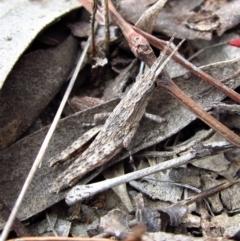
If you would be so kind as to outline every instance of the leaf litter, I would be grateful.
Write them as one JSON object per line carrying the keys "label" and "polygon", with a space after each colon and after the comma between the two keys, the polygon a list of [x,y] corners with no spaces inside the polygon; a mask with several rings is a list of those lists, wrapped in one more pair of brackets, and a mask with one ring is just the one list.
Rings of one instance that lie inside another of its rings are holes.
{"label": "leaf litter", "polygon": [[[96,220],[92,226],[84,220],[82,224],[71,224],[62,213],[52,207],[52,215],[57,215],[61,227],[66,226],[65,235],[71,234],[70,226],[74,226],[75,234],[81,235],[96,235],[99,231],[98,226],[100,221],[101,231],[107,236],[112,235],[122,238],[126,238],[132,232],[128,225],[134,215],[124,213],[126,220],[119,225],[120,230],[109,234],[107,230],[115,230],[111,223],[116,219],[111,213],[120,213],[131,210],[124,200],[126,189],[130,196],[130,200],[139,193],[145,193],[143,210],[146,206],[146,213],[150,214],[157,211],[164,228],[154,229],[155,234],[147,234],[154,239],[154,235],[166,235],[157,231],[168,231],[171,226],[181,226],[182,234],[186,234],[187,230],[195,225],[193,219],[195,213],[204,214],[197,205],[192,211],[181,211],[181,207],[176,209],[169,207],[169,215],[166,209],[169,205],[181,200],[183,195],[192,196],[197,194],[191,189],[198,188],[204,190],[217,186],[227,179],[231,180],[238,176],[238,162],[229,160],[232,150],[224,153],[202,159],[187,166],[170,170],[162,174],[153,174],[153,178],[159,181],[169,182],[173,181],[183,186],[166,185],[182,191],[176,196],[166,187],[164,193],[171,194],[174,199],[165,199],[163,195],[159,195],[158,201],[153,195],[153,189],[160,190],[160,182],[144,180],[134,182],[145,183],[146,187],[134,188],[132,184],[118,193],[123,203],[116,202],[119,198],[110,190],[105,193],[106,199],[102,208],[95,209],[88,200],[86,209],[95,210],[95,214],[90,212],[88,218]],[[142,168],[155,163],[165,161],[176,155],[183,155],[180,153],[172,153],[179,144],[186,145],[186,140],[198,133],[199,129],[207,128],[198,121],[193,121],[197,118],[183,107],[175,100],[163,91],[160,92],[156,90],[148,108],[148,112],[156,114],[166,119],[168,123],[160,124],[145,119],[141,121],[139,129],[131,144],[133,154],[145,148],[149,148],[149,151],[158,151],[169,152],[168,157],[161,157],[141,158],[134,155],[134,164],[129,165],[127,158],[124,162],[124,170],[128,172],[136,168]],[[33,181],[18,215],[19,220],[25,220],[40,213],[66,197],[67,192],[62,192],[58,194],[50,194],[48,185],[65,169],[68,164],[56,169],[49,169],[46,162],[51,157],[66,148],[91,127],[83,127],[82,123],[91,123],[94,115],[98,113],[112,111],[119,100],[115,99],[87,110],[73,114],[61,120],[43,161],[43,166],[39,170]],[[1,198],[10,209],[13,205],[19,191],[48,127],[45,127],[31,135],[25,137],[1,152],[1,183],[5,184],[0,186]],[[210,237],[233,235],[238,231],[237,222],[239,206],[238,195],[238,183],[206,199],[211,209],[204,208],[207,212],[216,214],[216,218],[208,216],[208,231],[202,233]],[[195,76],[187,72],[173,80],[189,95],[206,109],[210,110],[214,103],[219,103],[225,96],[201,81]],[[238,70],[239,59],[231,60],[237,57],[237,50],[233,55],[229,54],[228,59],[224,58],[224,46],[216,51],[213,47],[211,56],[216,58],[210,62],[210,65],[203,68],[208,73],[218,79],[223,80],[232,75]],[[227,125],[238,119],[237,114],[230,114],[219,109],[216,112],[213,108],[213,114],[219,116]],[[80,182],[86,184],[99,174],[107,171],[107,166],[102,166]],[[225,82],[232,88],[237,88],[240,83],[239,75],[235,75],[234,80],[230,79]],[[127,151],[123,151],[114,158],[113,165],[128,156]],[[104,226],[98,216],[108,215],[109,223]],[[201,61],[201,65],[209,63],[209,59],[203,55],[198,57]],[[199,221],[198,231],[192,229],[192,235],[200,235],[202,226]],[[103,88],[104,84],[100,82],[91,85],[89,89],[96,88]],[[100,98],[99,91],[92,91],[93,98]],[[222,141],[218,135],[214,135],[211,141]],[[111,82],[117,74],[109,70]],[[198,33],[194,33],[189,39],[199,39]],[[182,217],[189,217],[188,222],[181,223]],[[187,174],[186,167],[193,171],[193,175]],[[176,176],[185,176],[184,182],[179,180]],[[221,61],[228,60],[227,62],[219,62],[219,55],[223,52]],[[186,32],[194,32],[184,28],[182,38]],[[111,211],[107,215],[107,211],[119,207],[118,211]],[[85,231],[75,231],[84,225]],[[52,233],[46,228],[44,236]],[[171,37],[171,33],[162,30],[162,32]],[[224,26],[223,37],[227,38],[224,33],[228,27]],[[146,216],[147,222],[155,218]],[[230,221],[219,222],[217,218]],[[219,9],[224,13],[224,4]],[[223,41],[215,36],[214,41]],[[56,228],[57,232],[61,234],[61,228]],[[237,123],[230,127],[238,128]],[[231,221],[232,215],[237,220]],[[170,219],[177,218],[175,223]],[[85,230],[96,230],[90,233]],[[140,6],[148,6],[146,2]],[[136,210],[136,214],[144,213]],[[68,77],[64,76],[62,83]],[[12,191],[6,193],[6,188]],[[92,201],[98,201],[97,196]],[[127,2],[121,1],[122,6]],[[33,226],[29,230],[36,230]],[[34,232],[37,236],[41,232]],[[92,71],[93,77],[97,74]],[[124,10],[124,15],[129,13]],[[218,35],[222,29],[218,29]],[[185,183],[192,186],[184,186]],[[175,236],[169,236],[174,240]],[[207,39],[212,38],[209,34]],[[177,3],[173,6],[177,8]],[[198,44],[199,40],[194,40]],[[66,108],[65,113],[69,113]],[[181,36],[178,32],[177,37]],[[196,221],[198,216],[194,217]]]}

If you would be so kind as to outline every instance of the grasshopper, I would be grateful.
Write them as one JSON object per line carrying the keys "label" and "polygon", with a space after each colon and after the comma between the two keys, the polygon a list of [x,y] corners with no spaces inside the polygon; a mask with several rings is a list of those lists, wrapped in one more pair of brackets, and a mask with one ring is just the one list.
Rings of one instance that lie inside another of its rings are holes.
{"label": "grasshopper", "polygon": [[[54,181],[51,191],[58,192],[75,184],[89,172],[102,165],[108,162],[125,147],[127,150],[130,143],[137,130],[140,121],[145,113],[145,110],[155,87],[155,81],[172,56],[178,49],[184,40],[180,42],[168,58],[163,61],[163,58],[174,38],[171,38],[167,47],[163,50],[158,58],[145,75],[138,75],[134,84],[125,96],[115,108],[106,121],[101,130],[97,135],[95,139],[85,151]],[[67,159],[64,151],[59,155],[49,160],[51,166],[61,162]],[[76,151],[79,147],[75,141],[75,149],[73,146],[72,150]],[[65,158],[58,158],[63,156]]]}

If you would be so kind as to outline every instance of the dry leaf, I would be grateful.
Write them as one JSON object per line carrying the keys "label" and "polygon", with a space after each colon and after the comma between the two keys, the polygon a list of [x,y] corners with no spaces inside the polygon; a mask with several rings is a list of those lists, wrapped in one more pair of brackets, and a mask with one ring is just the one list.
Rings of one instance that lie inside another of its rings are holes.
{"label": "dry leaf", "polygon": [[[18,60],[22,53],[23,53],[40,31],[63,15],[81,6],[76,0],[62,1],[53,0],[45,1],[17,1],[17,3],[13,0],[7,2],[11,4],[7,9],[2,12],[3,16],[0,16],[0,33],[1,31],[0,46],[1,51],[0,54],[0,90],[6,78],[15,64]],[[2,5],[7,1],[0,1],[0,10]]]}
{"label": "dry leaf", "polygon": [[78,42],[72,35],[61,44],[58,47],[34,51],[21,57],[9,76],[8,75],[7,81],[0,93],[0,144],[0,149],[4,149],[10,145],[30,127],[39,115],[52,99],[66,80],[73,66],[76,55]]}
{"label": "dry leaf", "polygon": [[124,212],[120,210],[116,209],[115,209],[111,211],[106,215],[102,217],[101,216],[99,227],[104,233],[108,234],[108,236],[114,236],[119,239],[126,239],[128,236],[130,231],[131,230],[127,228],[128,226],[128,215]]}

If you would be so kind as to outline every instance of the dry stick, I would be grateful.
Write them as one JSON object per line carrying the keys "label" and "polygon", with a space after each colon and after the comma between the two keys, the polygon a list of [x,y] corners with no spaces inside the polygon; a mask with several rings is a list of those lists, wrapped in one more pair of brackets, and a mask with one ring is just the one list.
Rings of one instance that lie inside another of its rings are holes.
{"label": "dry stick", "polygon": [[217,154],[222,151],[226,148],[230,148],[232,145],[225,141],[220,142],[213,142],[209,144],[199,144],[195,145],[189,153],[185,154],[180,157],[172,159],[168,161],[146,168],[114,178],[105,180],[97,183],[85,185],[78,185],[72,188],[72,189],[68,194],[65,200],[68,205],[72,205],[79,201],[82,201],[99,193],[109,189],[120,184],[129,182],[133,180],[139,179],[146,176],[171,168],[175,168],[187,164],[200,158],[203,158],[210,155]]}
{"label": "dry stick", "polygon": [[92,50],[92,54],[94,58],[96,54],[96,50],[95,35],[95,17],[98,7],[98,0],[92,0],[91,9],[92,7],[91,23],[91,34]]}
{"label": "dry stick", "polygon": [[240,147],[240,137],[220,122],[203,109],[202,107],[195,102],[188,96],[171,80],[169,76],[166,75],[161,78],[157,80],[157,88],[163,89],[174,97],[181,103],[208,125],[217,132],[230,142],[238,147]]}
{"label": "dry stick", "polygon": [[10,239],[6,241],[110,241],[113,239],[97,238],[89,238],[73,237],[20,237],[22,238]]}
{"label": "dry stick", "polygon": [[[170,210],[175,207],[186,206],[199,201],[203,199],[205,201],[205,205],[207,205],[207,207],[212,216],[214,216],[214,214],[212,212],[208,202],[207,202],[206,198],[220,192],[225,189],[237,183],[239,183],[239,180],[230,180],[232,181],[227,181],[223,182],[220,184],[206,190],[202,191],[199,193],[195,195],[188,198],[166,207],[167,210]],[[184,184],[183,186],[185,186]]]}
{"label": "dry stick", "polygon": [[[92,14],[92,3],[91,1],[93,0],[78,0],[79,3],[84,6],[84,7],[88,12]],[[100,12],[101,11],[96,10],[98,11],[95,14],[95,18],[98,22],[103,23],[104,23],[104,18]]]}
{"label": "dry stick", "polygon": [[204,198],[206,198],[219,192],[239,182],[239,180],[230,180],[232,181],[227,181],[213,187],[203,191],[200,193],[189,198],[179,202],[173,205],[180,205],[178,204],[185,205],[189,205],[195,202]]}
{"label": "dry stick", "polygon": [[15,218],[22,202],[29,186],[42,160],[46,150],[48,146],[52,136],[56,128],[58,122],[61,116],[62,111],[67,101],[73,86],[80,70],[82,65],[88,49],[91,41],[91,37],[90,36],[85,47],[79,59],[78,63],[71,79],[68,86],[61,103],[52,123],[44,140],[36,158],[27,177],[19,195],[14,206],[6,224],[1,235],[0,240],[1,241],[5,241],[7,237]]}
{"label": "dry stick", "polygon": [[108,6],[108,0],[103,0],[104,14],[105,30],[105,55],[107,56],[109,52],[110,35],[109,28],[109,21]]}
{"label": "dry stick", "polygon": [[[132,27],[125,21],[117,11],[110,0],[109,1],[109,9],[112,14],[112,18],[117,24],[121,29],[124,35],[127,40],[132,52],[133,52],[136,57],[142,60],[141,56],[150,55],[148,54],[152,55],[153,53],[153,51],[148,42],[146,38],[134,31]],[[153,63],[156,59],[156,56],[154,60]]]}
{"label": "dry stick", "polygon": [[229,42],[226,41],[224,42],[222,42],[208,46],[201,49],[197,52],[193,54],[193,55],[188,58],[188,61],[190,61],[197,57],[197,56],[208,49],[212,49],[216,47],[223,46],[221,45],[225,45]]}
{"label": "dry stick", "polygon": [[[206,82],[213,86],[217,89],[222,92],[233,100],[240,104],[240,95],[230,88],[223,84],[218,80],[209,75],[202,70],[191,63],[185,59],[177,52],[173,57],[174,60],[180,64],[185,68]],[[151,44],[155,47],[159,49],[165,49],[163,48],[167,45],[167,41],[161,40],[139,29],[134,26],[132,26],[133,29],[140,34],[146,38],[149,42]],[[170,48],[166,54],[170,54],[172,51]]]}

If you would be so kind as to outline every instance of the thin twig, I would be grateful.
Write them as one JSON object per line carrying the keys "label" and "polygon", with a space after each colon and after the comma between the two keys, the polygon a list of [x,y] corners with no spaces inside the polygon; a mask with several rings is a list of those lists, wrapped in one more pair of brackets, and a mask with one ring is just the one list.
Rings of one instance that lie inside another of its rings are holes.
{"label": "thin twig", "polygon": [[108,5],[108,0],[103,0],[104,15],[105,29],[105,55],[107,56],[109,52],[110,35],[109,26],[109,20]]}
{"label": "thin twig", "polygon": [[200,138],[184,142],[178,145],[174,146],[165,147],[165,149],[167,148],[171,150],[172,151],[144,151],[137,154],[136,156],[153,157],[161,158],[168,157],[172,157],[176,155],[179,155],[180,153],[188,151],[191,148],[195,145],[202,142],[214,134],[214,130],[210,129],[206,131],[204,131],[204,136],[203,134]]}
{"label": "thin twig", "polygon": [[91,23],[91,34],[92,50],[92,54],[94,58],[96,54],[96,50],[95,35],[95,17],[98,7],[98,0],[92,0],[91,9],[92,7]]}
{"label": "thin twig", "polygon": [[15,218],[22,202],[29,186],[38,168],[41,163],[52,136],[56,128],[58,122],[60,118],[65,105],[67,101],[74,84],[80,70],[84,61],[85,57],[91,41],[91,37],[90,36],[85,47],[79,59],[79,60],[72,77],[70,81],[67,89],[63,97],[62,101],[54,118],[53,123],[52,123],[44,140],[36,158],[27,177],[19,195],[4,228],[0,238],[0,241],[5,241],[7,237]]}
{"label": "thin twig", "polygon": [[[128,42],[130,48],[136,57],[142,60],[146,63],[141,57],[145,58],[147,57],[152,58],[150,57],[155,56],[152,49],[149,44],[146,38],[140,34],[137,33],[132,27],[132,26],[127,23],[117,11],[110,0],[109,1],[109,11],[110,11],[112,15],[112,19],[116,22],[121,29],[123,34]],[[154,60],[152,63],[153,64]]]}
{"label": "thin twig", "polygon": [[202,191],[202,192],[187,199],[182,201],[178,202],[178,204],[185,205],[189,205],[195,202],[204,198],[206,198],[219,192],[239,182],[239,180],[233,180],[229,181],[223,182],[222,183],[206,190]]}
{"label": "thin twig", "polygon": [[53,233],[55,237],[59,237],[59,236],[54,228],[54,227],[51,222],[51,221],[47,212],[46,213],[46,219],[50,228],[50,229]]}
{"label": "thin twig", "polygon": [[73,188],[68,194],[65,200],[68,205],[72,205],[79,201],[82,201],[99,193],[109,189],[120,184],[124,183],[141,178],[148,175],[171,168],[175,168],[185,164],[187,164],[200,158],[202,158],[210,155],[217,154],[231,147],[231,144],[225,141],[220,142],[215,142],[208,144],[199,144],[194,147],[191,151],[185,154],[180,157],[176,158],[170,160],[156,165],[151,167],[146,168],[127,174],[117,177],[96,183],[92,184],[84,185],[78,185]]}
{"label": "thin twig", "polygon": [[240,147],[240,137],[216,119],[203,109],[200,105],[195,102],[187,95],[171,80],[169,76],[165,75],[164,78],[159,79],[159,81],[157,81],[157,88],[162,89],[163,89],[178,100],[181,103],[208,125],[217,132],[229,141],[238,147]]}
{"label": "thin twig", "polygon": [[228,41],[219,43],[209,46],[205,47],[201,49],[197,52],[192,55],[192,56],[188,58],[188,61],[190,61],[196,57],[200,54],[208,49],[213,49],[211,48],[218,47],[224,45],[228,44],[227,43],[227,42]]}
{"label": "thin twig", "polygon": [[23,237],[20,239],[18,238],[14,239],[7,240],[10,241],[42,241],[110,241],[113,239],[97,238],[91,238],[75,237]]}
{"label": "thin twig", "polygon": [[211,107],[216,109],[219,110],[228,111],[226,112],[234,113],[240,115],[240,105],[234,104],[229,104],[223,103],[219,102],[221,103],[211,103],[210,105]]}

